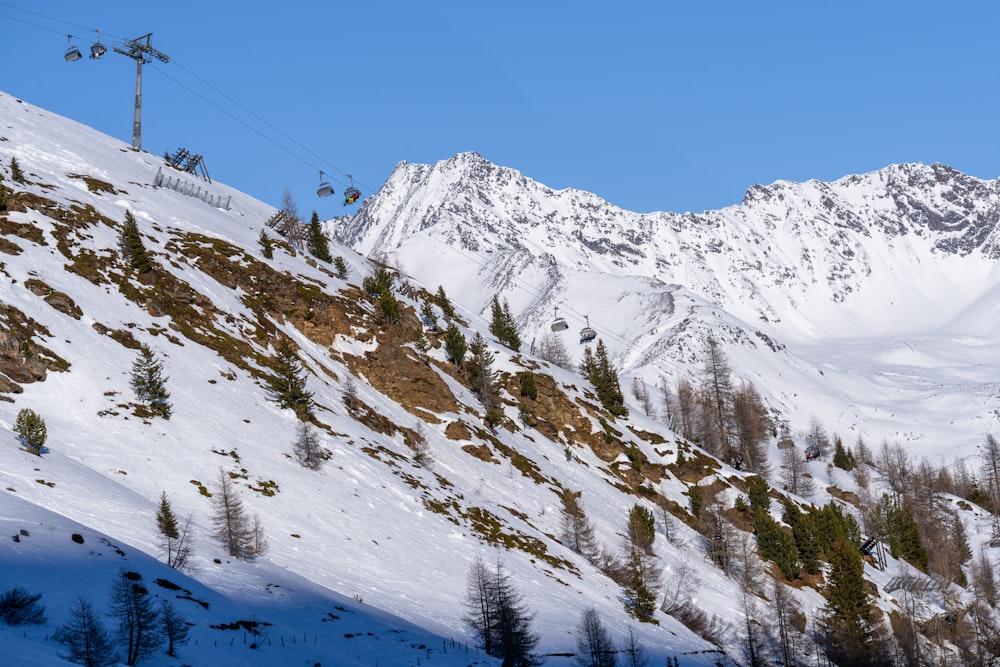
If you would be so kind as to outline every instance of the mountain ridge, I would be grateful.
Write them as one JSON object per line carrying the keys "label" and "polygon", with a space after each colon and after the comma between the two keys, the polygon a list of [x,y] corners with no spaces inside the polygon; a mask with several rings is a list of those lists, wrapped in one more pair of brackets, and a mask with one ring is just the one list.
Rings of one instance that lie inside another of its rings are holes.
{"label": "mountain ridge", "polygon": [[[380,191],[367,200],[352,219],[335,222],[337,236],[358,251],[391,258],[425,285],[468,285],[459,298],[486,311],[485,292],[508,299],[530,337],[542,337],[555,309],[600,326],[620,369],[656,386],[659,377],[695,376],[698,369],[684,360],[703,351],[704,343],[678,329],[706,331],[712,327],[685,325],[666,309],[651,321],[648,309],[627,309],[612,321],[595,312],[583,291],[568,284],[583,272],[623,279],[622,294],[676,285],[736,319],[731,328],[744,343],[726,346],[728,354],[747,357],[741,375],[759,384],[777,413],[800,428],[810,415],[807,408],[769,388],[779,384],[771,355],[787,349],[810,374],[824,373],[825,360],[805,358],[818,343],[863,340],[868,348],[881,339],[885,352],[875,352],[872,365],[899,340],[908,345],[934,337],[976,337],[992,349],[1000,345],[994,327],[969,313],[976,303],[989,303],[1000,287],[995,261],[1000,254],[1000,180],[984,181],[942,165],[901,164],[827,183],[782,181],[749,187],[741,204],[702,213],[632,213],[607,203],[595,195],[571,189],[555,191],[508,168],[493,165],[475,153],[464,153],[432,165],[400,164]],[[939,440],[947,435],[936,428],[925,433],[870,425],[842,414],[871,410],[892,411],[888,404],[855,405],[835,397],[817,414],[838,428],[873,438]],[[999,407],[992,396],[1000,386],[990,382],[988,390],[976,393],[977,411],[964,417],[955,437],[966,452],[982,436],[982,422]],[[808,377],[792,381],[813,396],[822,391]],[[657,365],[646,348],[672,352]],[[938,384],[952,386],[962,372],[957,369]],[[620,323],[648,322],[646,332]],[[462,257],[454,264],[426,257]],[[648,331],[671,332],[671,336],[649,338]]]}

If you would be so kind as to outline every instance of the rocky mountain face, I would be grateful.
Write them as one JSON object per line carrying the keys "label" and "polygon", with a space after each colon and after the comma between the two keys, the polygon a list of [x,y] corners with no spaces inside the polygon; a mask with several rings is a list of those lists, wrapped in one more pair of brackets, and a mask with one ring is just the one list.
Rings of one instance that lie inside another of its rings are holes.
{"label": "rocky mountain face", "polygon": [[[400,164],[382,189],[336,229],[340,239],[360,252],[389,257],[427,285],[442,285],[484,309],[491,293],[509,300],[530,337],[543,336],[556,308],[582,324],[585,316],[602,331],[621,369],[653,383],[660,377],[694,376],[706,335],[720,337],[739,364],[738,374],[760,385],[777,412],[794,424],[812,414],[834,421],[831,426],[880,438],[937,439],[918,429],[874,425],[852,415],[877,410],[892,412],[891,401],[870,401],[878,392],[863,390],[853,397],[813,381],[816,374],[843,373],[847,382],[865,384],[872,368],[899,343],[969,335],[992,347],[997,329],[971,322],[969,311],[995,294],[999,280],[992,267],[1000,253],[1000,182],[976,179],[942,165],[902,164],[832,182],[780,182],[750,187],[740,205],[701,213],[634,213],[620,209],[591,194],[571,189],[556,191],[470,152],[432,165]],[[981,435],[983,421],[997,406],[989,394],[956,377],[943,377],[940,386],[970,388],[977,408],[957,417],[960,425],[950,438],[967,444]],[[845,369],[829,368],[831,354],[821,343],[862,339],[875,348]],[[650,308],[652,293],[669,293],[690,303],[684,308]],[[609,293],[592,289],[595,275],[617,285]],[[969,349],[970,360],[980,361],[982,346]],[[792,399],[795,393],[810,395],[810,405]],[[433,261],[428,257],[455,257],[457,261]]]}

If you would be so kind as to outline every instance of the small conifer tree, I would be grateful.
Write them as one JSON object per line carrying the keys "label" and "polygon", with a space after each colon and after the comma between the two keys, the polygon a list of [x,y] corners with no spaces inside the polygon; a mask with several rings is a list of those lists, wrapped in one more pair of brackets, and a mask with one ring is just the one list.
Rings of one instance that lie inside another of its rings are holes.
{"label": "small conifer tree", "polygon": [[156,513],[156,522],[159,535],[159,544],[165,556],[167,566],[183,571],[186,567],[191,554],[190,537],[189,531],[190,519],[181,527],[165,492],[161,492],[160,503]]}
{"label": "small conifer tree", "polygon": [[11,171],[11,176],[14,181],[21,184],[25,183],[25,176],[18,162],[17,161],[16,157],[12,157],[10,165]]}
{"label": "small conifer tree", "polygon": [[401,317],[400,310],[398,301],[390,291],[385,291],[379,298],[379,309],[386,324],[399,324]]}
{"label": "small conifer tree", "polygon": [[317,212],[313,211],[308,231],[307,241],[307,249],[312,255],[321,261],[328,263],[333,259],[330,253],[328,240],[322,229]]}
{"label": "small conifer tree", "polygon": [[455,365],[461,366],[468,348],[466,339],[456,325],[449,325],[445,335],[444,347],[447,355]]}
{"label": "small conifer tree", "polygon": [[611,365],[604,342],[599,340],[596,347],[596,352],[591,353],[589,346],[585,350],[583,360],[580,365],[580,371],[592,384],[603,407],[616,416],[627,416],[628,411],[624,404],[624,397],[621,390],[617,373]]}
{"label": "small conifer tree", "polygon": [[268,386],[270,398],[282,408],[292,408],[300,419],[304,419],[312,414],[314,404],[313,399],[313,394],[306,389],[306,381],[305,372],[295,350],[287,340],[283,340],[278,349],[278,353],[273,365],[276,375],[268,379]]}
{"label": "small conifer tree", "polygon": [[366,293],[373,297],[380,297],[387,292],[391,294],[396,275],[384,267],[378,267],[371,276],[366,276],[362,282],[362,287]]}
{"label": "small conifer tree", "polygon": [[273,242],[269,235],[262,229],[258,238],[258,242],[261,247],[263,257],[270,259],[273,257]]}
{"label": "small conifer tree", "polygon": [[434,302],[442,311],[447,318],[451,318],[455,316],[454,308],[446,294],[443,286],[439,286],[438,290],[434,298]]}
{"label": "small conifer tree", "polygon": [[515,351],[519,351],[521,343],[514,319],[510,311],[509,305],[505,300],[502,305],[497,296],[494,296],[491,308],[492,317],[491,320],[490,331],[501,343]]}
{"label": "small conifer tree", "polygon": [[6,210],[8,206],[8,196],[7,191],[4,185],[0,182],[0,211]]}
{"label": "small conifer tree", "polygon": [[130,210],[126,210],[125,218],[119,233],[119,248],[122,257],[128,267],[141,274],[150,271],[153,267],[152,262],[142,240],[135,217]]}
{"label": "small conifer tree", "polygon": [[140,348],[138,356],[133,362],[130,377],[130,384],[138,400],[148,407],[149,412],[164,419],[169,419],[172,411],[170,400],[170,395],[166,388],[166,379],[163,375],[163,362],[155,357],[154,352],[144,343]]}
{"label": "small conifer tree", "polygon": [[485,407],[495,409],[499,407],[499,399],[497,395],[498,377],[492,366],[494,357],[494,353],[489,349],[483,336],[477,332],[468,346],[469,359],[466,365],[467,374],[470,387],[479,397]]}
{"label": "small conifer tree", "polygon": [[528,371],[524,371],[519,374],[520,393],[523,397],[532,399],[533,400],[537,399],[537,386],[534,372]]}
{"label": "small conifer tree", "polygon": [[333,260],[334,267],[336,276],[340,279],[346,279],[348,276],[348,269],[346,261],[343,256],[338,255]]}
{"label": "small conifer tree", "polygon": [[430,329],[437,329],[438,325],[437,319],[437,315],[434,309],[434,304],[429,300],[424,300],[421,305],[421,319],[424,325]]}
{"label": "small conifer tree", "polygon": [[20,409],[16,417],[13,430],[22,446],[29,452],[40,456],[42,448],[47,438],[47,429],[43,418],[37,413],[30,409]]}

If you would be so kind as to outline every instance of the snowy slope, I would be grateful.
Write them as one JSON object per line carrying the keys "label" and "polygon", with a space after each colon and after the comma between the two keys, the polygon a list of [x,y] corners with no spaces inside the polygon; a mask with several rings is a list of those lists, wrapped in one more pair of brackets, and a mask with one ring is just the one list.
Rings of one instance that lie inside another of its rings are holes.
{"label": "snowy slope", "polygon": [[[361,253],[384,255],[427,286],[441,285],[484,314],[494,293],[509,301],[527,338],[544,336],[557,308],[577,330],[589,320],[601,333],[621,370],[652,385],[698,375],[706,336],[711,331],[735,362],[737,375],[751,381],[791,429],[803,429],[814,416],[845,438],[908,443],[917,456],[968,455],[991,427],[1000,408],[997,361],[1000,344],[993,311],[1000,279],[997,267],[1000,209],[1000,181],[981,181],[940,165],[903,164],[833,182],[779,183],[751,186],[740,205],[700,214],[632,213],[576,189],[555,191],[469,152],[431,166],[401,163],[384,186],[351,218],[336,222],[339,237]],[[680,307],[662,294],[692,294],[706,303],[701,307]]]}
{"label": "snowy slope", "polygon": [[[469,455],[443,433],[450,422],[479,423],[476,398],[443,375],[464,406],[459,412],[439,414],[423,425],[434,460],[431,468],[416,466],[401,434],[379,434],[348,415],[342,400],[347,358],[379,346],[359,327],[348,327],[323,346],[277,314],[271,324],[301,346],[330,459],[318,472],[305,469],[291,458],[295,416],[274,406],[252,372],[260,365],[251,359],[243,366],[190,339],[173,318],[126,296],[114,282],[92,281],[66,267],[89,255],[114,266],[118,221],[131,209],[162,272],[174,276],[198,311],[212,312],[217,333],[235,336],[261,354],[273,353],[243,289],[214,279],[195,256],[177,249],[196,237],[200,248],[221,240],[260,260],[257,236],[274,210],[217,182],[207,187],[233,200],[229,211],[151,184],[162,160],[5,95],[0,95],[0,160],[7,185],[53,202],[44,210],[8,211],[16,251],[4,252],[0,277],[2,301],[38,324],[31,342],[66,361],[68,371],[51,370],[0,401],[0,496],[8,536],[27,529],[29,538],[3,543],[4,584],[23,583],[41,591],[50,621],[24,638],[24,664],[50,663],[26,656],[54,654],[59,648],[46,640],[78,594],[103,607],[112,577],[125,560],[150,580],[166,574],[158,564],[154,513],[161,491],[167,492],[179,517],[192,516],[197,566],[191,581],[169,571],[173,581],[212,600],[215,614],[188,611],[199,641],[181,649],[183,658],[199,663],[220,658],[212,651],[227,635],[204,626],[250,616],[275,624],[271,639],[301,632],[316,644],[290,656],[361,654],[372,665],[416,665],[413,651],[397,649],[396,629],[435,651],[445,640],[466,643],[471,639],[462,620],[465,574],[476,556],[493,562],[499,555],[536,612],[543,653],[573,653],[573,626],[585,605],[597,608],[618,638],[628,627],[616,585],[551,537],[559,532],[559,500],[552,485],[529,480],[499,453],[490,463]],[[528,448],[540,475],[581,490],[603,542],[616,549],[623,520],[635,498],[615,488],[609,465],[581,446],[569,462],[561,444],[501,429],[494,438],[510,451]],[[232,561],[211,534],[211,493],[221,472],[235,474],[245,503],[263,522],[271,548],[264,558],[246,564]],[[164,361],[174,408],[170,421],[137,418],[127,376],[136,352],[107,332],[122,333],[150,346]],[[285,250],[276,250],[270,268],[335,294],[371,271],[366,261],[343,246],[333,248],[351,268],[347,283]],[[660,625],[636,628],[653,658],[709,650],[685,664],[710,664],[714,648],[665,615]],[[488,544],[463,513],[476,506],[499,518],[505,531],[542,544],[549,560]],[[10,428],[22,407],[40,412],[48,427],[47,451],[39,458],[20,450]],[[417,418],[368,384],[362,373],[355,377],[360,400],[401,426],[413,429]],[[75,229],[67,246],[61,211],[89,208],[110,220]],[[32,279],[70,297],[80,311],[79,319],[53,307],[28,287]],[[348,606],[357,625],[321,622],[333,605]],[[359,650],[357,640],[344,640],[353,628],[373,632],[382,641]],[[248,652],[226,664],[271,664],[284,658]],[[725,599],[733,583],[707,580],[704,593]],[[16,156],[29,184],[13,186],[7,167]],[[103,538],[126,552],[122,557],[92,550]],[[577,375],[552,368],[557,382],[579,387]],[[637,441],[650,460],[661,458],[647,443]],[[68,539],[74,531],[86,537],[82,549]],[[485,322],[466,313],[476,330],[486,331]],[[51,552],[53,560],[36,562],[39,551]],[[519,370],[503,356],[500,370]],[[663,428],[639,417],[638,427]],[[83,176],[101,181],[92,192]],[[687,551],[674,554],[673,560],[691,560]],[[468,444],[489,444],[473,433]],[[470,664],[464,652],[453,664]],[[105,279],[119,269],[104,268]]]}
{"label": "snowy slope", "polygon": [[[410,330],[379,326],[374,308],[356,287],[374,266],[344,245],[332,244],[350,268],[346,281],[280,243],[271,260],[262,259],[257,239],[273,209],[218,182],[203,186],[233,202],[228,211],[151,183],[163,160],[0,93],[0,173],[20,204],[0,217],[0,362],[38,372],[12,377],[0,397],[0,539],[0,590],[21,584],[42,594],[48,620],[43,626],[0,628],[19,665],[60,664],[51,636],[78,595],[105,611],[111,580],[123,568],[141,573],[145,582],[167,579],[209,608],[160,586],[151,587],[159,597],[174,595],[193,629],[177,661],[160,654],[143,664],[352,664],[389,666],[497,664],[475,650],[462,618],[466,571],[477,557],[504,563],[532,611],[546,665],[571,665],[581,611],[594,607],[618,644],[633,626],[655,665],[677,655],[683,665],[712,665],[725,654],[739,655],[740,584],[711,565],[701,535],[676,516],[654,544],[668,591],[689,582],[685,596],[726,628],[719,647],[697,636],[672,616],[657,612],[658,625],[637,624],[624,613],[617,584],[560,543],[560,489],[578,490],[602,545],[618,551],[628,510],[636,503],[654,506],[634,491],[645,473],[658,473],[653,489],[684,509],[689,486],[666,467],[694,449],[633,404],[626,421],[601,414],[580,375],[494,345],[497,369],[510,375],[530,367],[550,384],[546,397],[560,411],[552,432],[520,427],[516,396],[507,392],[504,425],[490,433],[477,398],[452,377],[442,349],[432,346],[425,364],[409,344]],[[552,292],[576,327],[589,315],[605,341],[637,372],[653,368],[662,354],[676,370],[696,362],[696,350],[678,334],[711,332],[728,341],[764,340],[741,319],[684,282],[615,270],[612,257],[599,273],[583,258],[571,267],[553,253],[543,262],[527,251],[501,252],[497,244],[485,285],[551,278]],[[469,336],[489,329],[479,312],[494,292],[475,280],[457,279],[483,269],[477,248],[443,244],[434,235],[401,235],[397,260],[409,285],[447,286]],[[273,355],[279,332],[296,343],[316,398],[320,438],[330,457],[317,472],[301,467],[291,455],[297,419],[271,402],[262,384],[263,360]],[[212,534],[212,494],[222,473],[231,476],[250,511],[261,518],[271,549],[248,562],[231,559]],[[164,361],[174,409],[169,421],[138,417],[127,377],[136,352],[131,342],[148,344]],[[192,517],[194,570],[184,575],[162,565],[153,516],[162,491],[180,517]],[[150,293],[143,277],[123,275],[116,253],[118,227],[127,209],[135,214],[167,294]],[[23,407],[40,412],[49,430],[41,458],[20,450],[11,427]],[[970,303],[954,315],[969,335],[960,342],[988,350],[997,326]],[[948,366],[956,360],[900,345],[883,368]],[[709,466],[701,484],[719,488],[719,500],[732,507],[743,473]],[[257,649],[248,648],[242,632],[211,628],[241,620],[270,624]],[[815,588],[789,589],[811,621],[824,602]],[[424,432],[432,461],[418,466],[404,429]],[[970,511],[965,517],[976,548],[988,539],[989,522]],[[789,375],[808,375],[815,367],[775,345]],[[539,303],[506,291],[518,313],[534,307],[547,318],[554,298]],[[345,405],[348,377],[369,413],[362,420]],[[643,454],[646,472],[633,471],[622,450],[632,445]],[[866,356],[859,352],[825,377],[856,379],[848,370]],[[901,566],[893,560],[888,571],[865,570],[880,589]],[[11,184],[10,158],[17,157],[29,183]],[[851,478],[830,468],[829,482],[851,490]],[[449,397],[436,403],[418,391],[424,384]],[[485,245],[494,238],[471,226],[465,231]],[[811,502],[831,499],[823,483]],[[895,603],[884,595],[877,602],[888,611]],[[405,308],[419,304],[399,290]],[[535,233],[535,246],[555,248]],[[837,390],[853,395],[846,379]],[[404,323],[417,327],[412,309]]]}

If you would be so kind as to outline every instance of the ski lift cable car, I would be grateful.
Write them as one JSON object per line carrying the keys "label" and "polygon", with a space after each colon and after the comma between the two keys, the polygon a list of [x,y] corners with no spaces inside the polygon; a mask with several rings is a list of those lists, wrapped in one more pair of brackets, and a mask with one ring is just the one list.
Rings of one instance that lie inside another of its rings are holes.
{"label": "ski lift cable car", "polygon": [[353,185],[353,179],[352,175],[348,174],[350,181],[349,187],[345,190],[344,195],[345,199],[344,202],[344,206],[356,203],[361,195],[360,191]]}
{"label": "ski lift cable car", "polygon": [[580,332],[580,344],[589,342],[593,340],[597,337],[597,333],[589,324],[589,316],[585,316],[587,324]]}
{"label": "ski lift cable car", "polygon": [[99,29],[95,29],[97,36],[97,41],[90,46],[90,59],[99,59],[107,53],[107,49],[101,42]]}
{"label": "ski lift cable car", "polygon": [[560,332],[568,329],[568,325],[565,318],[558,316],[558,309],[556,306],[555,311],[555,317],[551,325],[551,331],[556,332]]}
{"label": "ski lift cable car", "polygon": [[63,58],[68,62],[73,62],[80,59],[82,55],[78,47],[72,44],[72,35],[67,35],[68,41],[68,47]]}
{"label": "ski lift cable car", "polygon": [[320,169],[320,183],[317,189],[317,197],[326,197],[331,195],[335,192],[329,182],[324,179],[325,173]]}

